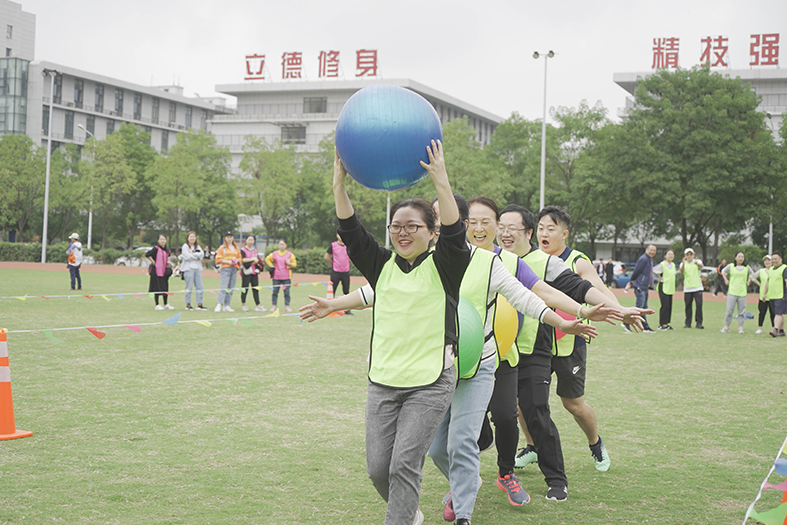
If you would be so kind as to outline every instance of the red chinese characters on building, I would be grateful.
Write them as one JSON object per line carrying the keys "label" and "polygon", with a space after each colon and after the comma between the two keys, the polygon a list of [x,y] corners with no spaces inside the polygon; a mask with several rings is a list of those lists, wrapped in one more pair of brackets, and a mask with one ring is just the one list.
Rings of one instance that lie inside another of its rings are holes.
{"label": "red chinese characters on building", "polygon": [[319,62],[318,78],[338,78],[339,58],[339,51],[321,51],[318,58]]}
{"label": "red chinese characters on building", "polygon": [[665,68],[678,68],[679,42],[679,38],[673,37],[668,38],[653,38],[653,62],[651,67],[654,69]]}
{"label": "red chinese characters on building", "polygon": [[[713,67],[729,65],[726,59],[728,48],[727,42],[729,38],[722,36],[718,36],[714,38],[709,36],[702,39],[703,51],[699,61],[703,64],[707,64]],[[711,57],[711,52],[713,52],[713,57]]]}
{"label": "red chinese characters on building", "polygon": [[246,62],[246,70],[247,76],[244,77],[245,80],[253,80],[264,79],[265,55],[259,55],[255,54],[245,56]]}
{"label": "red chinese characters on building", "polygon": [[750,65],[779,65],[779,34],[763,34],[759,35],[751,35],[750,52]]}
{"label": "red chinese characters on building", "polygon": [[356,71],[357,69],[356,77],[367,76],[377,76],[377,50],[367,50],[363,49],[356,52]]}
{"label": "red chinese characters on building", "polygon": [[285,52],[282,56],[282,79],[297,78],[301,78],[302,60],[302,53],[298,52]]}

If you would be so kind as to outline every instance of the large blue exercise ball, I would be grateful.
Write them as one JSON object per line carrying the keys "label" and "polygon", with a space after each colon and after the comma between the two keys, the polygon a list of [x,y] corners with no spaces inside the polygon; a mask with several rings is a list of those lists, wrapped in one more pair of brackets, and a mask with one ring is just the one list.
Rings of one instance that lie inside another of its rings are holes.
{"label": "large blue exercise ball", "polygon": [[420,165],[420,161],[430,163],[426,149],[433,140],[442,140],[442,130],[439,117],[430,103],[415,92],[394,85],[373,85],[356,92],[345,104],[339,116],[336,128],[335,141],[338,154],[347,172],[360,184],[370,189],[391,191],[413,186],[428,176],[427,171]]}

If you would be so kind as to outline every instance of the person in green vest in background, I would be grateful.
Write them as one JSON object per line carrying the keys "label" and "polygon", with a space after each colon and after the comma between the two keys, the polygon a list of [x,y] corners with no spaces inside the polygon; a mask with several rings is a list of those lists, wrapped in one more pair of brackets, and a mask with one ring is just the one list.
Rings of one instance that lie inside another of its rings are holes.
{"label": "person in green vest in background", "polygon": [[677,268],[674,262],[674,250],[668,249],[665,253],[664,260],[660,263],[653,267],[653,273],[661,276],[658,286],[658,291],[660,300],[659,321],[659,325],[657,329],[661,331],[673,330],[674,328],[670,325],[671,319],[673,297],[676,289],[676,278]]}
{"label": "person in green vest in background", "polygon": [[766,299],[770,302],[774,316],[774,327],[770,334],[773,337],[784,337],[784,314],[787,313],[787,299],[785,299],[785,292],[787,289],[787,283],[785,280],[785,266],[783,263],[782,255],[775,251],[771,256],[772,266],[768,274],[768,279],[765,286],[765,293]]}
{"label": "person in green vest in background", "polygon": [[697,329],[704,329],[703,323],[702,299],[703,287],[700,275],[700,270],[703,266],[702,261],[695,258],[695,251],[691,248],[686,248],[684,252],[684,256],[680,266],[680,271],[684,276],[685,323],[684,328],[691,328],[692,309],[693,303],[696,303],[696,312],[695,317]]}
{"label": "person in green vest in background", "polygon": [[730,264],[724,267],[721,271],[721,275],[727,287],[727,300],[725,318],[725,325],[720,331],[728,334],[736,303],[738,311],[738,333],[743,335],[744,331],[743,326],[745,321],[747,292],[748,286],[754,277],[754,272],[748,265],[744,265],[745,255],[742,251],[738,251],[735,256],[734,264]]}
{"label": "person in green vest in background", "polygon": [[765,287],[768,280],[768,274],[772,265],[771,256],[766,254],[763,259],[764,268],[759,269],[757,278],[753,280],[760,287],[759,292],[758,311],[759,315],[758,322],[758,329],[754,332],[761,335],[766,313],[770,313],[770,318],[772,329],[774,325],[774,314],[769,302],[765,297]]}

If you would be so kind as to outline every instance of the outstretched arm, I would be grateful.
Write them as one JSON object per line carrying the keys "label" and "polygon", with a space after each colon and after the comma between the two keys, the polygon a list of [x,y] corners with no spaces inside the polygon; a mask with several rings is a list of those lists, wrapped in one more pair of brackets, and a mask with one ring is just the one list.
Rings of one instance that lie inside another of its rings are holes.
{"label": "outstretched arm", "polygon": [[338,153],[335,149],[333,188],[337,217],[340,219],[346,219],[354,216],[354,210],[345,187],[345,182],[347,173],[338,155]]}
{"label": "outstretched arm", "polygon": [[440,210],[440,219],[442,225],[450,225],[456,223],[459,219],[459,212],[449,182],[446,170],[442,144],[440,140],[435,141],[431,140],[431,146],[426,147],[429,159],[429,164],[420,161],[421,166],[426,169],[435,186]]}

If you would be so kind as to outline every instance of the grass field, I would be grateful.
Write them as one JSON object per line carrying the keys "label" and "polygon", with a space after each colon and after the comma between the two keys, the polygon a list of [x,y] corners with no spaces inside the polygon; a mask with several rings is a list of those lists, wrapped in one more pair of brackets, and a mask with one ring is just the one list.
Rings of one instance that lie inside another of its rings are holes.
{"label": "grass field", "polygon": [[[0,442],[0,523],[347,524],[383,523],[384,506],[365,475],[364,443],[365,361],[372,315],[368,311],[309,324],[292,317],[256,318],[251,326],[222,319],[255,316],[256,312],[241,313],[238,292],[232,300],[236,313],[184,312],[178,325],[143,326],[138,334],[124,327],[103,329],[107,336],[100,341],[86,330],[53,332],[65,343],[55,344],[38,332],[8,334],[17,428],[35,432],[32,438]],[[473,518],[473,524],[740,524],[787,433],[787,342],[754,333],[754,321],[746,321],[746,335],[718,333],[723,323],[723,303],[705,303],[705,331],[680,329],[648,335],[628,335],[619,326],[599,325],[601,336],[590,346],[587,399],[597,412],[601,433],[613,461],[609,473],[594,470],[583,433],[553,396],[553,416],[561,432],[569,484],[568,503],[545,502],[546,484],[535,465],[517,473],[532,497],[531,504],[515,509],[495,486],[495,453],[482,453],[482,485]],[[172,296],[176,311],[154,311],[150,297],[39,299],[31,296],[66,293],[67,273],[0,270],[0,296],[30,295],[28,300],[0,299],[0,326],[15,330],[153,323],[183,310],[182,294]],[[440,499],[448,489],[445,480],[427,458],[420,503],[428,524],[443,523]],[[85,274],[85,294],[146,291],[145,276]],[[294,308],[306,304],[308,293],[324,295],[325,286],[300,286],[292,290]],[[766,491],[756,509],[765,510],[778,506],[781,493]],[[676,301],[672,324],[682,326],[682,303]],[[211,327],[182,322],[196,319],[212,321]],[[270,306],[270,291],[262,290],[263,305]],[[218,288],[217,280],[206,280],[205,288]],[[206,306],[216,305],[213,295],[205,297]]]}

